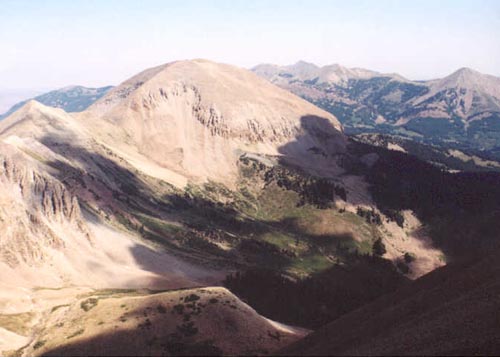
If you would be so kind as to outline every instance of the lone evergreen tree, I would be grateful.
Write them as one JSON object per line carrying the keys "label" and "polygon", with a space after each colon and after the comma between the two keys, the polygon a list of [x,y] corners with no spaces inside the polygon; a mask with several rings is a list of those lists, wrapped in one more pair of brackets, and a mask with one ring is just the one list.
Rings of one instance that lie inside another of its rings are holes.
{"label": "lone evergreen tree", "polygon": [[386,253],[386,249],[385,245],[382,241],[381,238],[378,238],[373,244],[372,248],[373,254],[377,255],[378,256],[382,256]]}

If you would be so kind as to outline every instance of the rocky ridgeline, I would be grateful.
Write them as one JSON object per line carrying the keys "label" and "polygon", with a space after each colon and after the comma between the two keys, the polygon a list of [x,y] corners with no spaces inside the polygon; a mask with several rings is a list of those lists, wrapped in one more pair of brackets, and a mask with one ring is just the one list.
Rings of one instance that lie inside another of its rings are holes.
{"label": "rocky ridgeline", "polygon": [[226,138],[234,138],[243,140],[249,142],[262,142],[266,140],[273,142],[278,142],[292,138],[299,132],[298,128],[282,123],[267,128],[260,123],[258,118],[248,119],[244,128],[235,128],[230,125],[231,120],[223,115],[215,103],[208,104],[203,100],[201,92],[196,86],[182,83],[168,88],[161,87],[149,92],[144,96],[140,98],[140,104],[134,101],[132,105],[132,109],[138,111],[153,111],[159,107],[164,102],[182,99],[187,100],[191,106],[193,117],[200,123],[209,130],[211,135]]}

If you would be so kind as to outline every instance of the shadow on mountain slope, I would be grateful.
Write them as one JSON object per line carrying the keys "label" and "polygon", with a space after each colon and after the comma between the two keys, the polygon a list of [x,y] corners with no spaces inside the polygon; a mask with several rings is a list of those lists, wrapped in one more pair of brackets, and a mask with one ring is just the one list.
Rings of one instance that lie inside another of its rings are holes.
{"label": "shadow on mountain slope", "polygon": [[[347,172],[365,176],[371,185],[370,190],[377,205],[390,219],[397,220],[400,210],[412,209],[430,231],[437,245],[443,249],[451,259],[461,260],[479,256],[498,245],[500,194],[500,175],[493,173],[466,173],[454,174],[448,173],[406,154],[351,142],[349,154],[342,157],[342,164]],[[377,278],[372,276],[371,281],[376,286],[365,290],[369,284],[359,285],[364,293],[356,295],[356,283],[364,281],[363,275],[370,277],[369,270],[356,270],[355,264],[350,263],[349,268],[335,266],[304,281],[293,282],[264,269],[247,271],[228,277],[225,284],[262,313],[278,320],[310,327],[317,327],[340,316],[389,291],[393,291],[402,284],[392,279],[390,269]],[[359,162],[359,157],[369,153],[377,153],[378,161],[370,168]],[[304,142],[290,143],[290,147],[304,148]],[[360,256],[359,261],[373,260],[374,258]],[[342,288],[346,289],[342,298],[337,297]],[[343,287],[335,288],[337,282],[342,282]],[[378,264],[371,264],[370,269],[376,268]],[[345,284],[354,281],[351,287]],[[421,244],[430,244],[426,240]],[[259,294],[264,290],[267,294]],[[367,294],[367,290],[374,293]],[[338,278],[344,274],[344,278]]]}
{"label": "shadow on mountain slope", "polygon": [[394,293],[386,295],[359,309],[343,316],[282,351],[282,355],[479,355],[496,355],[500,346],[500,331],[498,327],[499,314],[498,309],[500,289],[498,250],[487,257],[454,263],[436,270],[410,284]]}
{"label": "shadow on mountain slope", "polygon": [[281,162],[286,165],[290,165],[310,171],[313,174],[319,174],[319,176],[329,176],[339,174],[338,160],[345,154],[345,149],[346,139],[342,132],[335,128],[331,122],[325,118],[313,115],[302,116],[300,120],[301,133],[293,141],[281,146],[278,150],[282,155]]}
{"label": "shadow on mountain slope", "polygon": [[371,186],[370,190],[378,208],[389,216],[404,209],[411,209],[426,226],[435,244],[444,251],[447,257],[453,259],[484,253],[499,246],[500,238],[497,234],[500,230],[500,174],[493,172],[471,172],[449,173],[407,154],[358,143],[354,143],[351,147],[352,152],[358,156],[371,152],[378,153],[379,159],[365,174]]}
{"label": "shadow on mountain slope", "polygon": [[[152,344],[160,344],[155,339],[152,343],[153,338],[139,337],[137,329],[126,330],[97,335],[89,339],[79,341],[67,344],[46,352],[42,356],[46,357],[57,356],[135,356],[150,355],[148,351],[153,350],[161,352],[156,355],[167,356],[218,356],[223,355],[221,351],[209,341],[204,341],[200,343],[192,342],[181,342],[180,339],[175,341],[167,341],[159,346],[155,346]],[[131,347],[129,341],[138,341]],[[149,320],[152,325],[157,322]]]}
{"label": "shadow on mountain slope", "polygon": [[[58,170],[58,177],[79,200],[83,208],[89,212],[89,217],[96,217],[113,224],[119,224],[149,240],[160,244],[171,253],[195,263],[218,268],[242,269],[260,266],[284,271],[294,257],[291,253],[262,239],[264,235],[271,233],[288,232],[306,245],[321,250],[328,246],[334,248],[341,255],[351,254],[343,248],[353,249],[355,245],[354,238],[348,234],[314,234],[307,232],[292,218],[275,221],[268,221],[243,214],[238,210],[238,202],[233,198],[228,202],[217,201],[191,189],[179,190],[170,185],[142,174],[130,167],[122,160],[104,148],[98,148],[104,152],[89,152],[86,148],[59,143],[55,140],[48,138],[41,141],[55,152],[65,157],[69,162],[58,160],[47,163]],[[134,252],[139,264],[145,269],[157,272],[159,268],[143,257],[141,248],[137,247]],[[318,204],[323,204],[313,198],[321,192],[311,186],[302,199]],[[224,244],[231,249],[221,249]]]}
{"label": "shadow on mountain slope", "polygon": [[[321,175],[357,175],[365,178],[369,185],[369,190],[376,205],[389,219],[402,224],[401,210],[411,209],[415,213],[429,233],[435,245],[443,251],[448,259],[454,259],[487,251],[498,246],[500,240],[497,233],[500,228],[500,173],[490,172],[472,172],[450,173],[408,154],[349,140],[344,151],[340,146],[339,133],[327,119],[314,116],[305,116],[300,119],[303,132],[297,139],[280,148],[283,164],[305,167],[309,171]],[[370,153],[374,159],[371,165],[362,162],[361,158]],[[296,158],[306,158],[300,164]],[[425,240],[421,244],[429,244]]]}
{"label": "shadow on mountain slope", "polygon": [[275,320],[315,329],[369,302],[382,295],[394,291],[409,281],[398,273],[390,261],[374,256],[353,254],[344,265],[337,264],[327,269],[300,280],[291,280],[274,271],[267,269],[253,269],[229,275],[224,282],[225,286],[256,309],[260,313]]}
{"label": "shadow on mountain slope", "polygon": [[[160,244],[170,253],[176,255],[170,259],[153,259],[154,252],[139,245],[129,248],[139,266],[157,275],[157,284],[161,286],[162,274],[175,281],[183,279],[204,282],[204,277],[190,271],[191,267],[186,263],[221,271],[234,270],[244,271],[262,268],[279,275],[290,269],[313,272],[325,270],[325,274],[298,284],[287,278],[290,288],[268,293],[277,298],[284,293],[299,294],[301,287],[314,290],[316,294],[292,297],[281,310],[272,305],[261,304],[257,311],[267,316],[293,323],[315,327],[380,295],[392,290],[405,280],[398,275],[392,265],[383,259],[364,257],[358,254],[358,242],[350,232],[326,233],[312,231],[297,217],[287,217],[276,219],[251,217],[239,209],[249,202],[239,202],[232,192],[225,192],[223,199],[210,198],[190,187],[183,191],[136,172],[117,157],[110,158],[111,152],[90,152],[84,148],[56,143],[52,140],[44,140],[45,144],[68,159],[74,166],[62,161],[54,161],[49,164],[58,170],[60,179],[79,199],[83,207],[96,217],[114,224],[119,224],[149,240]],[[342,196],[346,193],[335,186],[323,185],[323,181],[307,180],[290,181],[291,189],[298,198],[298,204],[329,208],[330,201],[322,198],[324,192]],[[286,315],[305,304],[316,307],[287,319]],[[372,288],[367,292],[360,287],[365,283],[345,283],[348,281],[363,282],[371,281]],[[327,285],[339,287],[345,286],[335,292],[328,290]],[[256,308],[258,302],[248,296],[247,301]],[[284,237],[286,244],[277,244],[274,240]],[[206,191],[228,190],[212,186]],[[277,173],[271,180],[282,180]],[[254,292],[262,290],[256,285]],[[297,252],[288,247],[296,247]],[[340,263],[345,266],[334,266]],[[165,266],[159,266],[162,261]]]}

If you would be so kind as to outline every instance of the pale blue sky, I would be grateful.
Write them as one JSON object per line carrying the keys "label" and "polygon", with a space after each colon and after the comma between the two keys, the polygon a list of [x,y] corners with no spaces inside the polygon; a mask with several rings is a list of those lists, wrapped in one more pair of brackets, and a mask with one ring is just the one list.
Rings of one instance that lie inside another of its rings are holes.
{"label": "pale blue sky", "polygon": [[362,1],[290,1],[255,0],[239,1],[191,1],[63,0],[0,0],[0,90],[15,88],[56,88],[72,84],[95,86],[118,83],[148,67],[179,59],[194,58],[205,58],[247,67],[262,63],[290,64],[302,59],[322,65],[336,63],[352,67],[362,67],[385,72],[397,72],[412,79],[425,79],[444,76],[461,67],[470,67],[483,72],[500,76],[500,0],[470,0],[396,1],[384,0]]}

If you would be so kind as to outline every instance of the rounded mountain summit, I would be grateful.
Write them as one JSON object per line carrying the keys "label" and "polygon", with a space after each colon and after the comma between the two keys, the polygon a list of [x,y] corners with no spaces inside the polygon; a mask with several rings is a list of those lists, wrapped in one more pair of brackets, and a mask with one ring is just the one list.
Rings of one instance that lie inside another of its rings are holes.
{"label": "rounded mountain summit", "polygon": [[277,156],[308,171],[324,175],[338,173],[337,156],[345,151],[346,141],[341,124],[333,115],[294,95],[277,87],[248,70],[200,59],[185,61],[177,61],[143,71],[115,88],[79,115],[84,117],[83,123],[104,142],[127,157],[139,155],[152,160],[155,164],[195,181],[212,179],[232,185],[237,174],[237,159],[244,153]]}

